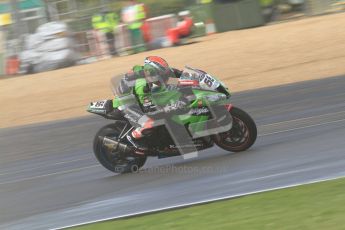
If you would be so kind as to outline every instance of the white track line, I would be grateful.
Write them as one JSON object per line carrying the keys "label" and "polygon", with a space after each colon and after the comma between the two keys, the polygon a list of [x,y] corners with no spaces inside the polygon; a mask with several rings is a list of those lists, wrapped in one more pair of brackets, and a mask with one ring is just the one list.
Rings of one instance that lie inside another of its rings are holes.
{"label": "white track line", "polygon": [[337,112],[324,114],[318,115],[307,117],[301,118],[285,121],[278,122],[264,125],[260,126],[262,127],[271,126],[287,123],[295,122],[300,121],[307,120],[315,118],[319,118],[327,116],[330,116],[338,114],[344,114],[345,116],[345,111],[339,111]]}
{"label": "white track line", "polygon": [[120,215],[112,217],[100,219],[92,221],[84,222],[72,225],[55,228],[56,230],[68,228],[75,227],[88,224],[91,224],[104,221],[113,220],[124,218],[133,217],[141,215],[154,213],[159,212],[166,211],[179,208],[183,208],[196,205],[219,201],[236,198],[255,194],[266,192],[283,189],[295,187],[303,185],[311,184],[344,178],[345,176],[345,175],[341,175],[343,176],[328,177],[314,180],[310,180],[305,182],[298,183],[282,186],[280,186],[272,188],[253,191],[254,192],[241,193],[233,195],[220,197],[211,199],[202,200],[200,201],[187,203],[160,208],[143,211],[124,215]]}
{"label": "white track line", "polygon": [[0,176],[16,174],[26,172],[33,171],[38,169],[50,167],[62,164],[65,164],[75,162],[82,161],[88,159],[93,159],[90,157],[83,157],[85,158],[74,159],[76,160],[64,161],[55,163],[47,165],[43,165],[32,168],[25,169],[17,171],[11,172],[2,172],[1,171]]}
{"label": "white track line", "polygon": [[93,165],[79,168],[58,172],[47,174],[36,176],[25,178],[20,179],[11,181],[3,182],[0,183],[0,185],[9,184],[30,180],[42,178],[50,176],[52,176],[64,174],[72,172],[80,171],[80,170],[92,168],[96,167],[100,167],[100,165],[96,164],[98,165]]}
{"label": "white track line", "polygon": [[253,182],[257,181],[262,180],[273,178],[290,175],[300,173],[314,171],[319,169],[323,169],[330,168],[337,166],[341,166],[345,164],[344,163],[342,160],[341,162],[337,161],[338,162],[330,163],[325,165],[317,166],[306,168],[288,171],[285,171],[278,173],[268,175],[259,177],[245,179],[233,182],[234,183],[229,183],[232,185],[240,184],[244,183]]}
{"label": "white track line", "polygon": [[339,120],[333,121],[321,123],[316,124],[312,125],[297,127],[299,128],[294,128],[278,131],[270,133],[262,134],[258,135],[258,137],[260,137],[276,134],[292,131],[301,129],[313,127],[329,124],[335,123],[343,121],[345,121],[345,119],[341,119]]}

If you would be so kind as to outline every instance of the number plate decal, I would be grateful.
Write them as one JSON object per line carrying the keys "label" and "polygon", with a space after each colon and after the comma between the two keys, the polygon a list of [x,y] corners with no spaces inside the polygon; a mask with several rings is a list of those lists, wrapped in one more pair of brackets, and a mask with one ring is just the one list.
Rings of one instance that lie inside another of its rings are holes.
{"label": "number plate decal", "polygon": [[214,78],[208,74],[205,75],[204,74],[200,81],[200,86],[203,88],[215,90],[218,86],[219,88],[220,83]]}
{"label": "number plate decal", "polygon": [[104,109],[106,104],[106,101],[108,100],[104,100],[100,101],[92,102],[90,105],[90,109]]}

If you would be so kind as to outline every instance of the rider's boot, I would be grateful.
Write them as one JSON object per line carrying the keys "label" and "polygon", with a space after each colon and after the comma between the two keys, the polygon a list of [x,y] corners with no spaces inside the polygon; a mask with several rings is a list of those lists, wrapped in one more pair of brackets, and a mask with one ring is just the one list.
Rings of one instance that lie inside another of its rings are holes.
{"label": "rider's boot", "polygon": [[154,121],[150,118],[148,118],[141,124],[142,126],[135,129],[129,134],[127,136],[128,141],[136,148],[140,151],[143,152],[147,151],[147,145],[145,142],[144,137],[148,135],[152,132],[153,122]]}

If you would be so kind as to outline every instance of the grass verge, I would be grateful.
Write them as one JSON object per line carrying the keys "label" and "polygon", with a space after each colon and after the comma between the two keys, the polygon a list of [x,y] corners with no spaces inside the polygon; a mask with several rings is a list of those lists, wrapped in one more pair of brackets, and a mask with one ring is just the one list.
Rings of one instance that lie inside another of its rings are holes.
{"label": "grass verge", "polygon": [[337,180],[324,182],[268,192],[244,197],[236,199],[222,201],[175,210],[124,219],[107,221],[74,228],[71,228],[75,230],[86,230],[135,229],[227,229],[276,229],[283,230],[310,229],[314,230],[323,229],[345,229],[345,179],[339,179]]}

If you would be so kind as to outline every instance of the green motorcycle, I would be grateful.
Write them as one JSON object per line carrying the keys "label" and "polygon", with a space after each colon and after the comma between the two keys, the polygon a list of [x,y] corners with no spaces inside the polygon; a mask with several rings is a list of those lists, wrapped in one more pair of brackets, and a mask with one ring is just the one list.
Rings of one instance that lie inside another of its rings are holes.
{"label": "green motorcycle", "polygon": [[[255,122],[245,111],[233,106],[230,102],[230,92],[223,82],[201,70],[186,67],[178,80],[177,84],[169,85],[166,90],[158,93],[148,93],[143,103],[139,103],[143,111],[153,110],[168,104],[177,105],[172,103],[182,98],[188,98],[187,110],[177,113],[173,113],[157,122],[150,128],[150,132],[141,141],[145,146],[145,151],[139,151],[134,142],[127,138],[129,133],[135,129],[127,118],[124,109],[128,104],[135,103],[139,101],[133,89],[129,94],[115,95],[114,100],[105,100],[90,103],[87,111],[104,117],[113,120],[114,122],[101,128],[94,138],[93,147],[94,153],[99,162],[110,171],[118,173],[125,173],[137,171],[145,164],[147,157],[151,156],[161,158],[181,155],[185,157],[195,156],[198,151],[210,148],[216,145],[227,151],[236,152],[245,151],[253,145],[257,137],[257,130]],[[107,114],[110,105],[112,112]],[[183,140],[184,144],[180,144],[179,140]]]}

